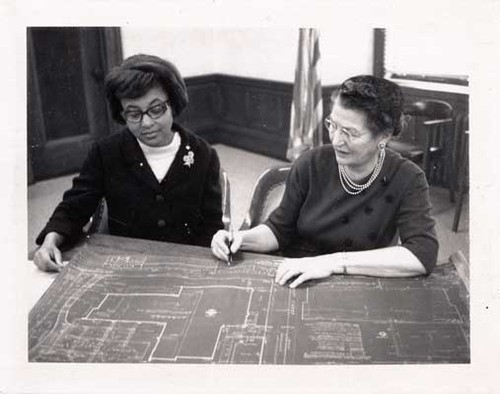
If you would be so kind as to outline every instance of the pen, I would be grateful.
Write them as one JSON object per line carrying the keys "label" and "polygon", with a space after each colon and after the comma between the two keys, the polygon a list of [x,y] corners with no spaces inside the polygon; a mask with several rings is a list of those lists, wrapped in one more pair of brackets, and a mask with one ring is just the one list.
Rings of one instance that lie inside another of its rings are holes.
{"label": "pen", "polygon": [[232,224],[230,224],[229,229],[229,240],[228,245],[229,249],[227,265],[230,266],[232,263],[232,257],[231,246],[234,238],[233,237],[233,229]]}

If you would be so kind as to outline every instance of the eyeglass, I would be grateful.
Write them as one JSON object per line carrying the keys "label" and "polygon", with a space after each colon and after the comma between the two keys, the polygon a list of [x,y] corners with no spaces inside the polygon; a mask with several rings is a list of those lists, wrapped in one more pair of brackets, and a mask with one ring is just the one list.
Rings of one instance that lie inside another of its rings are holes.
{"label": "eyeglass", "polygon": [[165,101],[148,108],[146,111],[136,110],[129,110],[121,112],[123,116],[128,122],[135,123],[141,123],[143,119],[144,114],[146,114],[152,119],[157,119],[165,113],[168,108],[168,100]]}
{"label": "eyeglass", "polygon": [[350,142],[352,142],[358,140],[362,137],[363,134],[360,134],[359,131],[353,128],[349,128],[340,126],[340,125],[329,118],[325,118],[324,123],[326,127],[330,134],[331,136],[335,131],[340,131],[345,138]]}

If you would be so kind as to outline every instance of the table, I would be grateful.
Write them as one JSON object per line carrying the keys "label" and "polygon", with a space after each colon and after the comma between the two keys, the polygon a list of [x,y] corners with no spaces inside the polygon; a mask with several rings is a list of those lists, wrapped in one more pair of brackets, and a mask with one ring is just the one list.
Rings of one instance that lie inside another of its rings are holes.
{"label": "table", "polygon": [[439,267],[430,277],[385,279],[363,277],[337,276],[315,281],[294,290],[274,284],[274,272],[281,259],[275,256],[238,252],[231,267],[215,259],[207,248],[116,237],[96,234],[74,250],[74,256],[29,313],[29,362],[191,363],[272,364],[369,364],[406,363],[470,363],[468,292],[451,264]]}

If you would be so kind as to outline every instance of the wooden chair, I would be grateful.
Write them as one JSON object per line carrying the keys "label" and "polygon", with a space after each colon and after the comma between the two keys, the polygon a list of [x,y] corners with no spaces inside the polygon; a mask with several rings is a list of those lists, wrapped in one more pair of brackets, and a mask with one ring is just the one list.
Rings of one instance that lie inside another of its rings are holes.
{"label": "wooden chair", "polygon": [[452,232],[457,232],[459,224],[463,203],[465,196],[468,192],[469,186],[469,130],[464,130],[463,134],[460,140],[461,141],[460,146],[458,163],[457,188],[458,197],[456,202],[455,209],[454,218],[452,228]]}
{"label": "wooden chair", "polygon": [[84,233],[88,234],[88,235],[96,233],[101,234],[109,234],[108,219],[108,211],[107,204],[105,198],[102,198],[99,203],[98,207],[90,219],[88,224],[84,227]]}
{"label": "wooden chair", "polygon": [[[98,207],[88,223],[85,227],[84,231],[88,234],[98,233],[103,234],[109,234],[108,221],[108,213],[107,204],[104,198],[102,198]],[[226,230],[228,230],[231,219],[230,190],[230,183],[226,171],[221,168],[219,176],[219,180],[222,192],[222,210],[223,214],[222,221]]]}
{"label": "wooden chair", "polygon": [[260,176],[255,185],[248,212],[239,230],[245,230],[256,226],[264,222],[269,216],[279,205],[283,196],[285,190],[286,180],[291,168],[290,165],[273,167],[267,170]]}
{"label": "wooden chair", "polygon": [[229,231],[231,222],[231,213],[230,190],[230,185],[229,181],[228,176],[225,170],[221,168],[220,174],[220,178],[219,178],[221,186],[222,192],[222,211],[223,215],[222,220],[224,227],[224,229]]}
{"label": "wooden chair", "polygon": [[406,107],[404,111],[406,122],[406,126],[399,137],[393,139],[388,143],[388,147],[399,153],[404,157],[409,159],[418,164],[423,168],[429,181],[436,177],[438,170],[444,177],[445,165],[445,161],[449,154],[446,150],[452,138],[453,108],[449,103],[439,100],[423,100],[414,102]]}

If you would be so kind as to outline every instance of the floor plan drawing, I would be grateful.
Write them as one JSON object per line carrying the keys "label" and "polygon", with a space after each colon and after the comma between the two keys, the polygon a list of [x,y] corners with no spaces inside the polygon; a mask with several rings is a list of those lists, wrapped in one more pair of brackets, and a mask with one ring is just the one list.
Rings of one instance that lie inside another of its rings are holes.
{"label": "floor plan drawing", "polygon": [[271,256],[249,254],[240,262],[230,266],[204,255],[187,257],[183,253],[115,254],[91,244],[80,250],[31,311],[29,317],[29,362],[179,363],[294,364],[433,363],[469,363],[469,329],[468,298],[458,276],[442,268],[427,278],[383,279],[337,276],[292,290],[274,283],[274,272],[279,261]]}

